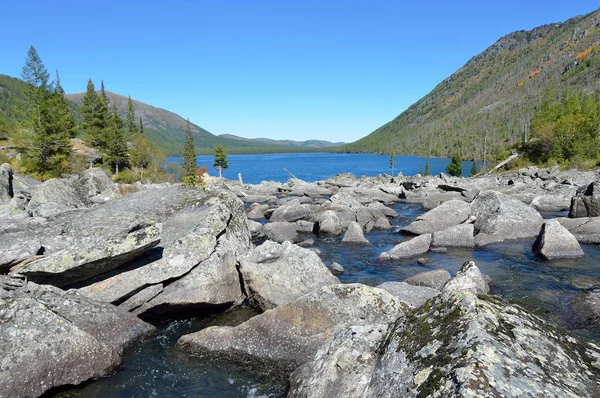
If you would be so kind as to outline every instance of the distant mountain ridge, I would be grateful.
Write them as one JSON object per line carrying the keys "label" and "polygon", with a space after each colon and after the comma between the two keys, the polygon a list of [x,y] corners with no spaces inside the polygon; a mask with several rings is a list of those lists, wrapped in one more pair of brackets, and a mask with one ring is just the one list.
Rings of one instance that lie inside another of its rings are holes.
{"label": "distant mountain ridge", "polygon": [[218,136],[220,137],[230,139],[249,141],[259,142],[271,144],[284,145],[288,145],[300,147],[313,148],[328,148],[340,146],[346,144],[343,142],[332,142],[324,140],[308,140],[304,141],[286,140],[278,140],[266,138],[254,138],[250,139],[228,134],[223,134]]}
{"label": "distant mountain ridge", "polygon": [[563,23],[544,25],[529,31],[517,31],[504,36],[483,52],[469,60],[464,66],[439,84],[430,92],[394,119],[358,141],[341,146],[339,151],[413,154],[431,156],[448,156],[459,153],[464,158],[482,158],[484,152],[505,148],[527,138],[529,122],[536,106],[546,90],[551,89],[559,93],[565,89],[589,92],[600,89],[600,9],[589,14],[573,18]]}

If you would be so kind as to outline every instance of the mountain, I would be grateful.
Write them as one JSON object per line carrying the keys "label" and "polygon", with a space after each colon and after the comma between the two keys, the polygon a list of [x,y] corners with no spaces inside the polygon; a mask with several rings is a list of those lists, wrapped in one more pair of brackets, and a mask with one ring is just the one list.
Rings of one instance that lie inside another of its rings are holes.
{"label": "mountain", "polygon": [[[144,127],[144,130],[148,133],[149,139],[160,147],[170,156],[180,156],[185,136],[185,129],[187,121],[175,113],[140,102],[132,99],[136,120],[137,122],[141,116]],[[267,144],[234,136],[216,136],[191,122],[191,127],[197,154],[212,154],[214,146],[221,143],[230,154],[241,153],[265,153],[288,152],[301,152],[311,150],[311,148],[297,147],[278,142]],[[115,104],[122,118],[125,118],[128,98],[111,92],[105,91],[111,106]],[[77,94],[67,94],[65,97],[80,107],[83,102],[83,93]]]}
{"label": "mountain", "polygon": [[293,141],[295,140],[277,140],[266,138],[256,138],[250,139],[228,134],[219,135],[219,137],[230,139],[248,141],[258,142],[270,144],[281,145],[285,145],[298,147],[311,148],[328,148],[341,146],[345,142],[336,142],[334,143],[329,141],[321,140]]}
{"label": "mountain", "polygon": [[600,89],[600,9],[587,15],[575,17],[563,23],[555,23],[539,27],[529,31],[517,31],[503,37],[483,52],[469,60],[463,67],[436,86],[432,91],[394,119],[360,140],[340,147],[340,151],[414,154],[432,156],[447,156],[459,153],[464,158],[482,158],[485,150],[487,154],[504,149],[527,138],[530,119],[543,94],[549,90],[559,94],[565,90],[592,92]]}

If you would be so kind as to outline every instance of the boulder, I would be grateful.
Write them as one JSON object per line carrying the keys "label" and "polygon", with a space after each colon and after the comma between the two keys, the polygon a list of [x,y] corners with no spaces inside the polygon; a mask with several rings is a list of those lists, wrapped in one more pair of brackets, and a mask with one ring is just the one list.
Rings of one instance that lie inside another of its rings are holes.
{"label": "boulder", "polygon": [[401,243],[397,245],[388,252],[381,253],[378,260],[394,260],[415,257],[425,253],[428,251],[431,243],[431,234],[423,234],[412,239]]}
{"label": "boulder", "polygon": [[247,213],[247,217],[251,220],[258,220],[265,219],[265,215],[264,212],[270,207],[267,205],[262,205],[256,204],[252,206],[251,206],[248,212]]}
{"label": "boulder", "polygon": [[[331,396],[369,397],[472,397],[503,396],[596,397],[600,391],[600,347],[580,340],[552,326],[521,308],[511,305],[496,297],[479,293],[469,288],[464,290],[458,286],[476,286],[476,281],[454,284],[451,279],[446,292],[431,299],[415,311],[399,319],[385,331],[382,324],[365,324],[360,328],[349,327],[338,332],[302,366],[292,375],[289,396],[296,397]],[[472,265],[461,276],[467,280],[476,267]]]}
{"label": "boulder", "polygon": [[62,287],[86,280],[114,269],[135,258],[159,244],[163,225],[159,223],[151,226],[142,226],[132,231],[125,231],[121,234],[110,237],[103,241],[91,240],[81,240],[77,246],[66,248],[26,263],[12,268],[12,272],[25,276],[33,282],[48,284]]}
{"label": "boulder", "polygon": [[538,211],[520,201],[507,196],[501,193],[493,191],[484,191],[471,203],[471,214],[476,217],[474,225],[475,231],[475,244],[479,246],[511,240],[536,237],[543,222],[543,220]]}
{"label": "boulder", "polygon": [[[250,236],[242,203],[228,189],[218,189],[207,193],[206,197],[193,201],[188,200],[189,206],[163,221],[163,233],[162,252],[159,259],[153,259],[148,263],[141,259],[141,264],[128,271],[116,274],[79,289],[81,294],[96,300],[114,303],[127,298],[148,286],[180,278],[199,266],[198,272],[205,277],[200,285],[214,286],[210,293],[219,288],[215,282],[226,283],[233,278],[237,280],[235,265],[230,262],[223,262],[223,268],[213,265],[213,261],[219,263],[216,259],[206,262],[215,252],[216,246],[220,239],[227,240],[230,228],[232,234],[239,236],[240,244],[248,248],[250,244]],[[170,300],[187,302],[187,289],[172,283],[158,296],[153,299],[154,306],[162,305],[157,311],[169,306]],[[173,294],[179,297],[167,300],[166,296]],[[208,292],[196,292],[199,296],[205,296]],[[232,301],[239,297],[238,290],[234,287],[236,297]],[[229,248],[227,244],[221,249],[227,252]],[[181,287],[180,293],[174,293],[177,287]],[[225,275],[229,276],[221,281]],[[179,283],[186,285],[185,281]]]}
{"label": "boulder", "polygon": [[92,301],[71,292],[66,292],[54,287],[21,282],[17,279],[0,276],[0,348],[2,355],[0,362],[0,396],[7,397],[39,396],[53,387],[78,384],[86,380],[110,375],[120,365],[122,352],[131,344],[152,334],[155,329],[127,312],[111,305]]}
{"label": "boulder", "polygon": [[287,241],[295,243],[299,242],[302,240],[298,233],[298,227],[295,223],[281,222],[271,222],[264,225],[262,229],[265,236],[270,240],[281,243]]}
{"label": "boulder", "polygon": [[417,235],[432,233],[438,231],[457,225],[465,221],[469,216],[470,211],[469,206],[466,202],[459,200],[449,200],[424,214],[417,217],[415,221],[401,230],[405,232]]}
{"label": "boulder", "polygon": [[104,192],[114,185],[108,173],[103,169],[98,167],[90,168],[85,170],[83,174],[78,181],[86,195],[90,198],[100,194]]}
{"label": "boulder", "polygon": [[533,245],[532,249],[535,254],[547,260],[575,258],[583,257],[584,253],[575,237],[564,227],[557,220],[547,220],[542,226],[539,234]]}
{"label": "boulder", "polygon": [[333,275],[337,276],[341,275],[345,273],[345,271],[344,267],[340,264],[336,262],[332,262],[330,270]]}
{"label": "boulder", "polygon": [[0,166],[0,205],[8,204],[14,196],[13,185],[13,169],[9,164],[5,163]]}
{"label": "boulder", "polygon": [[294,199],[281,206],[274,210],[270,218],[270,222],[293,222],[302,219],[308,218],[310,211],[310,206],[306,204],[301,204],[298,199]]}
{"label": "boulder", "polygon": [[266,311],[279,306],[285,305],[314,290],[329,285],[339,283],[336,277],[332,275],[318,255],[308,249],[304,249],[289,242],[281,244],[271,241],[266,242],[252,250],[240,260],[239,270],[244,285],[244,289],[252,306],[262,311]]}
{"label": "boulder", "polygon": [[255,317],[236,327],[211,327],[181,337],[177,345],[192,355],[213,358],[222,358],[247,367],[254,371],[287,377],[296,368],[307,361],[336,333],[352,325],[373,324],[387,324],[403,316],[400,301],[385,291],[359,284],[337,284],[318,289],[286,305],[275,308]]}
{"label": "boulder", "polygon": [[130,312],[137,309],[150,300],[158,295],[163,289],[163,284],[158,284],[156,285],[152,285],[145,288],[135,294],[125,301],[118,305],[118,307]]}
{"label": "boulder", "polygon": [[600,181],[595,181],[586,187],[578,189],[575,196],[572,198],[569,213],[569,218],[590,217],[595,217],[600,216]]}
{"label": "boulder", "polygon": [[434,232],[432,240],[432,246],[437,247],[460,247],[471,248],[475,246],[474,233],[474,228],[473,224],[461,224],[443,230]]}
{"label": "boulder", "polygon": [[448,295],[458,290],[471,292],[473,294],[485,293],[484,294],[489,293],[489,282],[485,275],[483,275],[473,261],[468,261],[463,264],[456,276],[445,283],[442,289],[443,294]]}
{"label": "boulder", "polygon": [[293,372],[290,378],[290,390],[287,398],[331,397],[362,398],[365,389],[371,380],[366,375],[370,374],[378,357],[377,353],[381,344],[389,332],[387,323],[377,323],[369,324],[352,325],[337,332],[326,344],[319,348],[312,358]]}
{"label": "boulder", "polygon": [[368,245],[371,243],[364,237],[363,230],[357,222],[352,222],[349,226],[343,237],[342,242],[343,243],[360,244],[364,244]]}
{"label": "boulder", "polygon": [[337,213],[331,210],[326,210],[317,216],[317,220],[315,226],[316,231],[320,234],[327,235],[339,235],[342,231],[342,227]]}
{"label": "boulder", "polygon": [[386,282],[375,287],[382,289],[388,292],[405,304],[411,309],[419,308],[422,305],[428,300],[440,294],[440,291],[429,287],[412,285],[404,282]]}
{"label": "boulder", "polygon": [[566,228],[576,238],[579,243],[594,244],[600,244],[600,217],[592,217],[590,218],[587,217],[583,218],[560,218],[554,219]]}
{"label": "boulder", "polygon": [[374,229],[388,231],[392,229],[392,225],[386,217],[381,217],[377,218],[373,226]]}
{"label": "boulder", "polygon": [[87,195],[85,188],[79,184],[77,176],[63,179],[54,178],[47,180],[43,184],[36,186],[27,208],[32,215],[47,218],[52,217],[64,212],[75,209],[87,208],[92,204]]}
{"label": "boulder", "polygon": [[385,215],[387,217],[395,218],[399,215],[396,211],[390,208],[379,202],[373,202],[368,204],[367,203],[367,207],[371,209],[375,209],[379,211]]}
{"label": "boulder", "polygon": [[572,198],[576,193],[576,188],[571,186],[564,185],[560,185],[541,195],[535,196],[531,202],[531,206],[542,212],[555,212],[565,210],[570,208]]}
{"label": "boulder", "polygon": [[404,280],[405,283],[416,286],[421,286],[441,290],[444,284],[452,278],[450,274],[447,270],[441,269],[429,271],[419,273],[412,276]]}

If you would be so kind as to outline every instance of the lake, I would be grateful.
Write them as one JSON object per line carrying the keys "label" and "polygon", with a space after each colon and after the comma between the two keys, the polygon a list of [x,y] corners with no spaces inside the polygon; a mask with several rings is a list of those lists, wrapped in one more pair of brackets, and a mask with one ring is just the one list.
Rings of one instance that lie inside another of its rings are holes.
{"label": "lake", "polygon": [[[228,155],[229,168],[223,170],[223,177],[230,179],[238,179],[238,173],[242,174],[244,183],[255,184],[268,180],[283,182],[287,181],[291,176],[283,169],[286,169],[295,176],[300,179],[310,182],[326,179],[336,174],[349,172],[357,176],[374,176],[385,173],[392,174],[392,170],[389,166],[390,160],[390,155],[322,153],[305,153],[301,154],[267,154],[245,155]],[[403,156],[397,155],[395,159],[394,174],[401,172],[405,175],[413,175],[425,170],[426,161],[429,160],[431,174],[438,174],[445,171],[446,167],[450,162],[450,158],[425,158],[414,156]],[[218,171],[213,165],[214,156],[197,156],[197,162],[199,166],[205,165],[211,175],[218,175]],[[463,176],[468,176],[472,166],[472,161],[462,162]],[[180,162],[180,157],[172,157],[167,159],[167,163],[172,162]],[[478,162],[479,169],[482,162]]]}

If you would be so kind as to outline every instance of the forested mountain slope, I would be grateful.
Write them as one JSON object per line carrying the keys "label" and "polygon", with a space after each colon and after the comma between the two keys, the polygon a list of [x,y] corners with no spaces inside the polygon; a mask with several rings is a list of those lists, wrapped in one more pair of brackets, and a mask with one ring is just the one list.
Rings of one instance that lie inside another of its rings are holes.
{"label": "forested mountain slope", "polygon": [[518,31],[503,37],[482,53],[472,58],[459,70],[436,86],[433,91],[411,106],[396,118],[365,137],[353,143],[342,146],[340,150],[350,152],[368,152],[414,154],[434,156],[444,156],[459,154],[464,158],[482,158],[484,150],[489,154],[527,139],[530,119],[544,92],[551,89],[558,93],[568,90],[591,92],[600,89],[600,9],[587,15],[573,18],[565,22],[541,26],[530,31]]}

